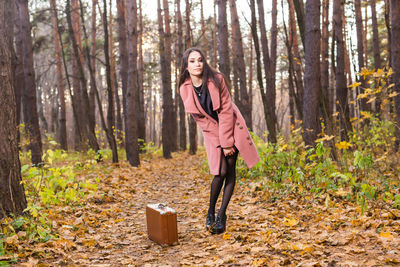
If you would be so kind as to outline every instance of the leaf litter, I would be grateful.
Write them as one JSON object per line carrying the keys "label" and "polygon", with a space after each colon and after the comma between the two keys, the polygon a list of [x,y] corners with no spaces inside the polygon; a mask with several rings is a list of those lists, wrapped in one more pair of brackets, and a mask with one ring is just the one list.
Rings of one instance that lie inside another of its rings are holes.
{"label": "leaf litter", "polygon": [[[235,191],[228,208],[227,232],[220,235],[213,235],[205,230],[205,218],[208,207],[209,189],[212,177],[201,170],[202,155],[190,155],[186,153],[174,153],[173,158],[168,160],[157,157],[142,160],[140,167],[134,168],[125,162],[116,165],[104,163],[107,168],[107,173],[91,173],[101,179],[96,194],[86,199],[86,205],[55,207],[50,216],[58,236],[44,243],[32,244],[18,242],[18,236],[9,237],[4,241],[7,246],[15,246],[16,256],[22,260],[21,266],[52,266],[56,265],[73,266],[233,266],[355,266],[396,265],[400,263],[400,222],[394,214],[398,211],[387,211],[377,208],[369,210],[368,214],[362,216],[358,206],[342,198],[330,199],[330,206],[326,205],[325,198],[317,198],[310,195],[302,197],[296,193],[282,195],[275,189],[264,188],[262,179],[257,180],[244,180],[238,177],[241,182],[236,184]],[[178,234],[179,244],[174,246],[161,246],[148,239],[145,214],[146,204],[165,203],[178,211]]]}

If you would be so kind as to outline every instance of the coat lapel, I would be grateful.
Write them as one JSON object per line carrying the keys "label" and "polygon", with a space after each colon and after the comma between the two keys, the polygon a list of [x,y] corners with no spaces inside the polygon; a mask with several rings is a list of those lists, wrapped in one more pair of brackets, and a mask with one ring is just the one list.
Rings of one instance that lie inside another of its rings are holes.
{"label": "coat lapel", "polygon": [[220,107],[220,95],[219,88],[217,88],[215,84],[211,81],[213,80],[208,80],[207,85],[211,98],[213,106],[213,110],[215,111],[219,109]]}
{"label": "coat lapel", "polygon": [[[184,104],[187,113],[200,114],[205,116],[216,123],[216,120],[206,113],[202,107],[194,91],[193,86],[190,79],[188,79],[183,83],[184,90],[181,94]],[[220,108],[220,97],[219,90],[211,80],[207,81],[207,85],[213,106],[214,112]]]}

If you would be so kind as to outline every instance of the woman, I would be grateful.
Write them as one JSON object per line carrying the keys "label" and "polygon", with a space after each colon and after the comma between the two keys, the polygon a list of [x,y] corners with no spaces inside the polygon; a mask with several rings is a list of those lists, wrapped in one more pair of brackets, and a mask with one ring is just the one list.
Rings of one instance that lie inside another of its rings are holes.
{"label": "woman", "polygon": [[[232,102],[224,76],[209,66],[201,50],[193,47],[186,50],[183,56],[181,70],[181,74],[179,82],[180,94],[184,104],[186,112],[192,115],[192,116],[203,132],[210,173],[215,176],[211,184],[210,200],[208,212],[206,219],[206,229],[214,233],[219,234],[224,232],[226,228],[226,210],[232,195],[234,189],[236,176],[236,160],[239,152],[240,152],[249,169],[259,161],[259,156],[254,144],[249,133],[243,117],[237,107]],[[215,205],[225,180],[224,191],[221,206],[215,220]]]}

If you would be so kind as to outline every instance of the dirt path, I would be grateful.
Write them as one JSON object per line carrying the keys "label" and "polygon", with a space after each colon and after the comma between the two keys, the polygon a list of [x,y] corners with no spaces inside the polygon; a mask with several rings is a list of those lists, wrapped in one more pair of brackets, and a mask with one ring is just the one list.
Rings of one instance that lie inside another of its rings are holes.
{"label": "dirt path", "polygon": [[[297,198],[297,194],[293,193],[281,198],[266,189],[262,191],[262,182],[238,182],[228,212],[227,232],[223,235],[212,235],[204,230],[205,218],[208,202],[209,187],[211,176],[202,174],[198,168],[199,156],[191,156],[185,153],[175,155],[172,160],[157,159],[143,160],[140,168],[132,168],[125,164],[119,167],[105,168],[105,178],[100,182],[98,195],[91,198],[84,208],[66,208],[61,212],[54,215],[54,225],[61,233],[60,239],[39,249],[47,251],[48,257],[35,262],[53,265],[104,266],[223,266],[368,266],[397,265],[400,260],[400,222],[391,214],[375,210],[367,217],[362,217],[357,207],[349,204],[307,197]],[[145,209],[147,203],[166,202],[178,211],[179,246],[162,247],[148,239],[145,218]]]}

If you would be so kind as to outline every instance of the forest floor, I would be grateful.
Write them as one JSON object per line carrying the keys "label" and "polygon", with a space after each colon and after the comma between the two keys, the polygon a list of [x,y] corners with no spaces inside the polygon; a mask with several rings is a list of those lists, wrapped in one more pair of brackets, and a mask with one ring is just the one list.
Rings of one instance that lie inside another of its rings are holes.
{"label": "forest floor", "polygon": [[[293,193],[289,195],[282,195],[276,190],[264,188],[263,180],[238,179],[233,197],[228,207],[227,230],[225,234],[213,235],[205,230],[205,218],[208,206],[209,190],[212,176],[200,170],[204,155],[190,155],[186,153],[177,153],[169,160],[156,157],[143,159],[139,168],[132,168],[124,161],[117,166],[109,164],[107,172],[87,174],[93,176],[102,176],[96,194],[88,199],[86,205],[79,207],[64,207],[54,210],[50,217],[53,221],[53,226],[60,234],[59,238],[27,247],[32,253],[21,266],[204,266],[393,266],[400,263],[400,219],[396,215],[372,207],[362,216],[358,205],[341,198],[333,199],[319,198]],[[145,208],[148,203],[165,203],[177,210],[178,220],[179,244],[174,246],[161,246],[150,240],[147,235]]]}

